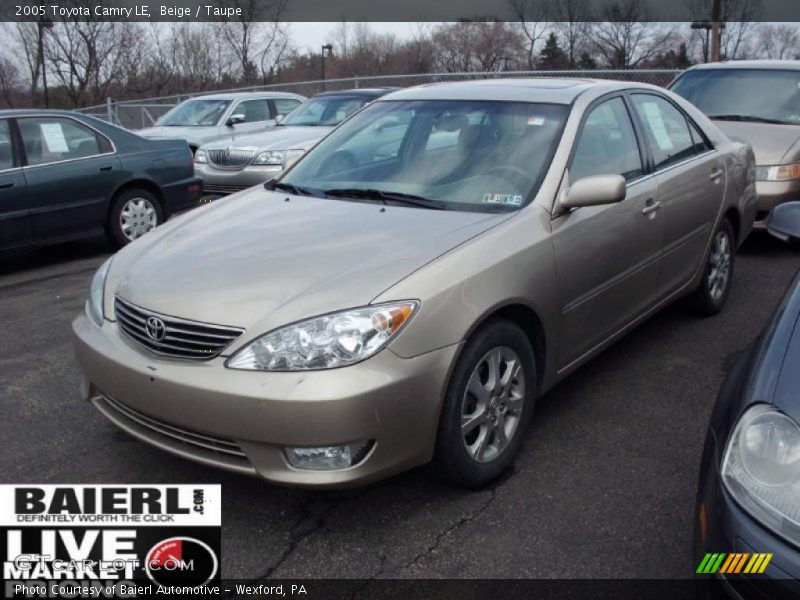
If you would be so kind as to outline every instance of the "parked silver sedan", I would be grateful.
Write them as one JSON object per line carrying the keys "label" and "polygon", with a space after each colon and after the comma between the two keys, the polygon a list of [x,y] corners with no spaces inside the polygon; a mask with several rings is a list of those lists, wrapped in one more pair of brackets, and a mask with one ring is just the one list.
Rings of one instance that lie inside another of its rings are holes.
{"label": "parked silver sedan", "polygon": [[[344,120],[370,102],[395,88],[362,88],[321,93],[306,101],[272,128],[262,132],[230,139],[223,139],[202,146],[195,155],[195,172],[203,180],[205,193],[222,195],[234,193],[265,182],[279,175]],[[388,132],[382,132],[385,139]]]}
{"label": "parked silver sedan", "polygon": [[[232,196],[175,219],[115,254],[95,275],[86,309],[73,323],[77,356],[85,375],[84,395],[110,420],[139,439],[189,459],[285,484],[332,487],[371,481],[432,461],[443,477],[465,487],[486,485],[509,467],[521,444],[538,396],[667,304],[688,294],[704,315],[720,311],[731,288],[736,248],[751,230],[756,206],[753,153],[747,145],[731,141],[701,112],[676,95],[653,86],[609,81],[538,79],[451,83],[400,90],[372,103],[325,138],[275,182]],[[346,168],[336,167],[338,154],[388,126],[404,128],[396,149],[365,154]]]}
{"label": "parked silver sedan", "polygon": [[188,99],[173,108],[157,120],[154,126],[138,130],[137,134],[150,139],[185,139],[193,153],[203,144],[214,141],[262,131],[275,125],[278,120],[292,111],[304,101],[305,97],[297,94],[281,92],[242,92],[211,94]]}

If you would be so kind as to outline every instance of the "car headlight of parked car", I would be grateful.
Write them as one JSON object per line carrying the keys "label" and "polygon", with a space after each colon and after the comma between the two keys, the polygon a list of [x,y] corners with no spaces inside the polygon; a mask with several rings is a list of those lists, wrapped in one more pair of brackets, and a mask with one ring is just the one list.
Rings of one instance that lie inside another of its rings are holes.
{"label": "car headlight of parked car", "polygon": [[87,301],[87,312],[93,322],[99,326],[102,326],[104,317],[104,291],[106,279],[112,258],[108,258],[98,269],[91,280],[89,298]]}
{"label": "car headlight of parked car", "polygon": [[419,306],[418,301],[402,301],[393,303],[372,306],[333,313],[305,320],[277,329],[258,338],[234,354],[226,363],[227,367],[237,369],[271,371],[294,371],[328,369],[355,364],[377,353],[407,324]]}
{"label": "car headlight of parked car", "polygon": [[260,165],[279,166],[283,168],[287,168],[303,155],[305,151],[300,149],[293,149],[282,151],[265,151],[258,154],[254,159],[252,165]]}
{"label": "car headlight of parked car", "polygon": [[766,166],[756,166],[755,171],[755,177],[757,181],[769,181],[778,182],[785,181],[800,180],[800,163],[793,164]]}
{"label": "car headlight of parked car", "polygon": [[207,154],[206,150],[202,149],[197,149],[194,155],[194,162],[204,164],[208,162]]}
{"label": "car headlight of parked car", "polygon": [[790,417],[768,405],[758,404],[747,410],[740,419],[729,440],[722,467],[722,479],[727,489],[740,505],[763,524],[796,544],[800,543],[800,503],[796,502],[800,494],[800,427]]}

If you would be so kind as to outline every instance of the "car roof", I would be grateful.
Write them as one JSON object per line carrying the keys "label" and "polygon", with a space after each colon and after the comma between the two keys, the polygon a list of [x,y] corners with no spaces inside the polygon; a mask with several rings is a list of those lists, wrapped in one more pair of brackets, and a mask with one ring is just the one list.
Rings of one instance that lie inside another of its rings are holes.
{"label": "car roof", "polygon": [[0,118],[30,116],[53,115],[58,115],[76,117],[81,117],[86,116],[79,112],[59,109],[44,109],[30,108],[28,109],[8,109],[0,110]]}
{"label": "car roof", "polygon": [[800,60],[743,60],[739,61],[733,61],[715,62],[696,65],[689,70],[740,69],[753,69],[774,70],[778,69],[791,70],[800,70]]}
{"label": "car roof", "polygon": [[336,96],[362,96],[378,97],[402,88],[394,87],[387,87],[385,88],[355,88],[343,90],[329,91],[318,93],[313,97]]}
{"label": "car roof", "polygon": [[580,95],[590,89],[602,92],[624,89],[639,88],[652,90],[654,86],[632,82],[583,78],[537,78],[516,78],[488,79],[426,84],[394,92],[380,100],[485,100],[508,101],[533,101],[547,103],[570,104]]}
{"label": "car roof", "polygon": [[259,92],[245,92],[215,93],[196,95],[186,100],[201,99],[238,100],[240,99],[255,98],[273,97],[277,98],[282,97],[298,97],[302,95],[289,92],[267,91],[263,91]]}

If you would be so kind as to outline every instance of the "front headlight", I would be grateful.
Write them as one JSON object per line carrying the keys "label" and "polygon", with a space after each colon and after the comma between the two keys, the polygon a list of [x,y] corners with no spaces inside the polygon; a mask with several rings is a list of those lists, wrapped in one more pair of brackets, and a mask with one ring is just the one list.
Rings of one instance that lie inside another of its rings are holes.
{"label": "front headlight", "polygon": [[208,162],[207,158],[207,154],[206,150],[198,149],[195,153],[194,158],[194,162],[204,164]]}
{"label": "front headlight", "polygon": [[800,428],[790,417],[768,405],[758,404],[747,410],[737,424],[729,440],[722,467],[722,479],[727,489],[737,502],[755,518],[766,526],[796,544],[800,544],[800,463]]}
{"label": "front headlight", "polygon": [[355,364],[375,354],[406,325],[419,306],[418,301],[403,301],[394,303],[371,306],[324,315],[299,322],[273,331],[255,340],[241,349],[226,362],[227,368],[272,371],[291,371],[329,369]]}
{"label": "front headlight", "polygon": [[103,302],[105,283],[112,258],[108,259],[98,268],[91,281],[89,297],[87,301],[87,313],[95,324],[102,327],[104,316],[104,300]]}
{"label": "front headlight", "polygon": [[254,159],[252,165],[261,165],[278,166],[286,169],[304,154],[304,150],[294,149],[283,151],[265,151],[258,154]]}
{"label": "front headlight", "polygon": [[778,182],[785,181],[800,180],[800,163],[794,164],[767,166],[755,166],[755,177],[757,181],[769,181]]}

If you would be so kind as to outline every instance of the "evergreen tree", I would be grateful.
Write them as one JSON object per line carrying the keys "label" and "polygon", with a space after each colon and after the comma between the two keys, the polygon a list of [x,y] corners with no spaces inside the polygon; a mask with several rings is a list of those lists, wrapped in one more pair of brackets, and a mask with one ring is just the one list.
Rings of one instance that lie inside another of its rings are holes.
{"label": "evergreen tree", "polygon": [[559,44],[557,35],[552,31],[547,38],[538,58],[537,64],[540,69],[551,70],[555,70],[568,68],[568,60],[566,54]]}

